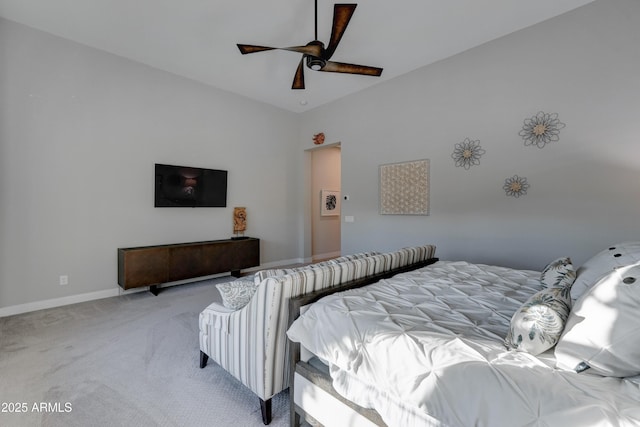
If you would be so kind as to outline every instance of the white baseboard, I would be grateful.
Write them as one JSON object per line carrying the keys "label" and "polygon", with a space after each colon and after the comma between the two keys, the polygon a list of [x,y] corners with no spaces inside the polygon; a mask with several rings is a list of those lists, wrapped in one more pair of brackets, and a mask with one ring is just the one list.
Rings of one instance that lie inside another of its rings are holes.
{"label": "white baseboard", "polygon": [[[137,292],[148,291],[149,287],[142,287],[124,291],[121,287],[117,286],[115,288],[106,290],[80,294],[64,297],[32,302],[28,303],[0,308],[0,317],[4,317],[21,314],[34,311],[59,307],[72,304],[129,294]],[[303,263],[301,258],[292,259],[262,264],[261,266],[243,270],[245,272],[252,272],[268,268],[276,268],[283,265],[287,265]],[[221,274],[201,277],[191,280],[170,283],[159,286],[159,288],[173,286],[189,282],[205,280],[212,278],[224,276],[226,274]]]}
{"label": "white baseboard", "polygon": [[52,299],[39,301],[23,304],[0,308],[0,317],[5,317],[39,310],[52,308],[100,299],[111,297],[120,295],[119,294],[118,288],[87,293]]}

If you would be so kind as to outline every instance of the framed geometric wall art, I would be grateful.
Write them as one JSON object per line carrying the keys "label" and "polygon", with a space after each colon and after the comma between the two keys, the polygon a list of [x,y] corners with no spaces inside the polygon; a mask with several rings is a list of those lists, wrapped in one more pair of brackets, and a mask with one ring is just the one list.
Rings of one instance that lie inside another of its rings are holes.
{"label": "framed geometric wall art", "polygon": [[380,214],[385,215],[429,215],[429,170],[430,164],[428,159],[389,164],[379,165]]}
{"label": "framed geometric wall art", "polygon": [[320,211],[321,216],[340,216],[340,192],[331,190],[321,190],[321,204],[320,202],[321,213]]}

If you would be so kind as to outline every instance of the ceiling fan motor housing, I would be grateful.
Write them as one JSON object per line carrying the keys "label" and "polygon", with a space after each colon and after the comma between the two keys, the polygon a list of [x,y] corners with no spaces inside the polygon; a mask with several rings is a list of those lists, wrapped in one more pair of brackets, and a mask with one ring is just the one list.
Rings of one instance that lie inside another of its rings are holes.
{"label": "ceiling fan motor housing", "polygon": [[315,57],[311,56],[307,56],[307,67],[313,70],[318,71],[322,69],[326,65],[326,61],[320,58]]}
{"label": "ceiling fan motor housing", "polygon": [[[313,70],[317,71],[322,69],[326,65],[326,61],[320,57],[310,55],[306,55],[306,59],[307,67]],[[324,53],[324,43],[318,40],[315,40],[308,43],[307,46],[314,45],[320,47],[322,53]]]}

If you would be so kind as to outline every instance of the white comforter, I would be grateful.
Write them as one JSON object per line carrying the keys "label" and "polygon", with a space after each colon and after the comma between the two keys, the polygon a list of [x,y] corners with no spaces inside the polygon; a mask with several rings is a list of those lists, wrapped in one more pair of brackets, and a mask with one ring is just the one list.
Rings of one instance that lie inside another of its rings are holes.
{"label": "white comforter", "polygon": [[329,364],[334,387],[340,394],[362,406],[376,409],[389,426],[560,426],[640,426],[640,380],[608,378],[554,369],[553,351],[537,357],[521,352],[507,351],[503,343],[511,316],[527,298],[541,288],[538,272],[459,262],[441,262],[362,288],[330,296],[311,306],[289,329],[288,335]]}

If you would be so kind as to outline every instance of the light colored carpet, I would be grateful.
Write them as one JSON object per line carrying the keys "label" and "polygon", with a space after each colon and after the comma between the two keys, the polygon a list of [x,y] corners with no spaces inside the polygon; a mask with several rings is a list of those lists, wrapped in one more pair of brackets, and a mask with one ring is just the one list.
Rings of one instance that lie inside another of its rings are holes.
{"label": "light colored carpet", "polygon": [[[212,361],[203,369],[199,369],[198,315],[211,301],[221,301],[214,284],[232,280],[227,277],[166,288],[157,296],[144,292],[13,316],[0,319],[0,402],[8,412],[0,412],[0,426],[150,426],[262,426],[259,400],[256,396]],[[271,426],[277,427],[289,425],[288,391],[273,397],[273,419]],[[26,403],[26,413],[15,413],[16,403]],[[40,411],[42,403],[48,406]]]}

